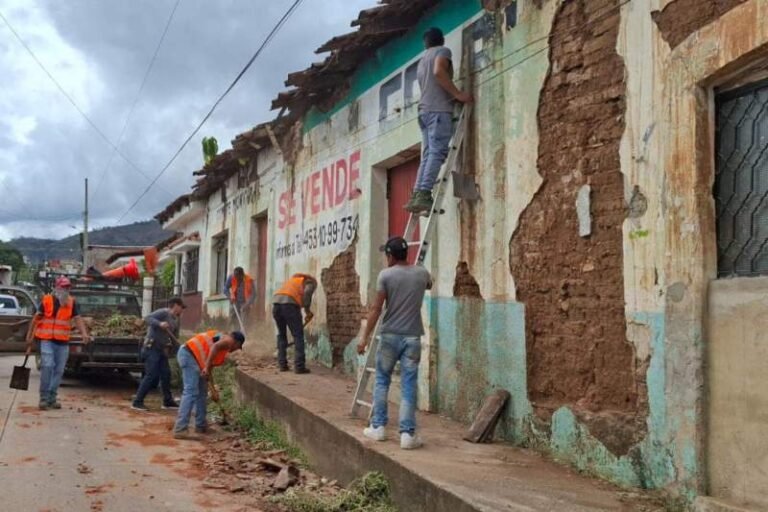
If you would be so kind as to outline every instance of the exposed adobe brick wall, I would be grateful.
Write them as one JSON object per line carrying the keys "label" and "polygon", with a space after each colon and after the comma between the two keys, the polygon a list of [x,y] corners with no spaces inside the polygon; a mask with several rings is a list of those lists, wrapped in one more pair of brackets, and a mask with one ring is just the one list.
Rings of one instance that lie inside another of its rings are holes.
{"label": "exposed adobe brick wall", "polygon": [[321,270],[321,282],[326,295],[326,316],[330,340],[333,350],[333,365],[343,364],[343,351],[350,341],[357,336],[360,328],[360,322],[365,313],[360,297],[360,286],[359,277],[355,269],[356,247],[356,241],[345,251],[336,256],[329,268]]}
{"label": "exposed adobe brick wall", "polygon": [[453,291],[453,295],[456,297],[469,297],[482,298],[479,286],[476,280],[470,272],[467,262],[462,261],[458,263],[456,270],[456,274]]}
{"label": "exposed adobe brick wall", "polygon": [[651,14],[654,21],[660,30],[662,37],[673,49],[686,39],[689,35],[716,20],[732,9],[748,0],[677,0],[667,5],[662,11],[655,11]]}
{"label": "exposed adobe brick wall", "polygon": [[[525,304],[526,316],[529,395],[539,414],[546,417],[560,405],[570,405],[579,410],[595,412],[610,410],[635,414],[644,402],[639,400],[634,351],[626,336],[624,304],[622,225],[626,212],[619,154],[620,141],[625,127],[625,71],[623,59],[615,52],[620,22],[619,0],[572,0],[559,5],[550,36],[550,68],[541,93],[538,113],[539,141],[538,169],[544,183],[524,212],[510,243],[510,267],[516,283],[518,299]],[[591,187],[592,236],[580,238],[575,203],[578,189],[588,183]]]}

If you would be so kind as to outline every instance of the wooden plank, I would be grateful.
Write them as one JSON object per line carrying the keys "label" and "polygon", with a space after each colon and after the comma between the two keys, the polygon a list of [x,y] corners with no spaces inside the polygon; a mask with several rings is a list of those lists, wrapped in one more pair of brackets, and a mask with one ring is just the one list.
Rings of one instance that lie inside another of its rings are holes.
{"label": "wooden plank", "polygon": [[493,437],[493,433],[503,410],[511,395],[508,391],[499,389],[485,399],[483,405],[470,428],[463,439],[474,443],[483,442],[487,442]]}

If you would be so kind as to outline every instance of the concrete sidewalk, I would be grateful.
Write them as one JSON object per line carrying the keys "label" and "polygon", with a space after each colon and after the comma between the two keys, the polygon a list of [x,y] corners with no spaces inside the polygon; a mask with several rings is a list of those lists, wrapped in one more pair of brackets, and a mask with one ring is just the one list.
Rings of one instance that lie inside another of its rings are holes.
{"label": "concrete sidewalk", "polygon": [[394,500],[401,511],[566,511],[570,512],[604,510],[649,511],[664,510],[657,499],[638,491],[624,491],[603,482],[589,478],[546,459],[538,453],[499,443],[479,445],[462,441],[465,426],[435,415],[421,413],[418,419],[425,446],[420,450],[406,451],[400,449],[396,426],[390,429],[390,441],[378,443],[364,438],[361,431],[366,422],[348,417],[354,383],[326,370],[313,368],[313,374],[299,376],[261,367],[242,361],[236,375],[239,399],[257,408],[263,416],[282,424],[293,441],[304,449],[314,467],[322,474],[346,483],[370,470],[382,471],[392,482]]}

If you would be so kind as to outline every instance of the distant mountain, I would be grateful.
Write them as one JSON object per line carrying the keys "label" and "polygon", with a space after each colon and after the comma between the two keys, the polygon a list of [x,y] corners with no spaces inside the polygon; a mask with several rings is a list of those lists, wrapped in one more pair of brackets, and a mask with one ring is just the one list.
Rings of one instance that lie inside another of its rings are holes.
{"label": "distant mountain", "polygon": [[[157,221],[152,220],[115,227],[105,228],[89,232],[89,245],[140,246],[151,246],[172,236],[172,232],[163,230]],[[51,259],[68,260],[80,260],[82,256],[80,234],[57,240],[24,237],[11,240],[8,244],[20,251],[33,265]]]}

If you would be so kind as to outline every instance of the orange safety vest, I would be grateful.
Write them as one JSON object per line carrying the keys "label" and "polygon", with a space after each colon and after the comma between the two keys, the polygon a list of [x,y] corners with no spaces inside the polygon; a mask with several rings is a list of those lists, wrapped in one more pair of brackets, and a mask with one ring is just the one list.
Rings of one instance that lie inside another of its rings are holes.
{"label": "orange safety vest", "polygon": [[290,278],[288,279],[280,289],[275,292],[275,295],[284,295],[292,298],[299,306],[303,306],[304,284],[307,279],[315,280],[312,276],[304,274],[295,274]]}
{"label": "orange safety vest", "polygon": [[[244,282],[245,288],[244,293],[245,301],[248,302],[253,295],[253,280],[248,274],[244,274]],[[230,289],[230,297],[233,302],[237,300],[237,291],[239,283],[238,279],[233,275],[231,282]]]}
{"label": "orange safety vest", "polygon": [[[205,368],[208,358],[215,343],[214,338],[217,333],[215,330],[210,330],[203,333],[199,333],[188,340],[185,344],[188,350],[192,353],[201,369]],[[213,362],[214,367],[223,365],[227,356],[230,351],[227,350],[219,352]]]}
{"label": "orange safety vest", "polygon": [[74,306],[74,299],[70,296],[66,304],[61,304],[54,318],[54,308],[54,297],[50,294],[44,296],[42,300],[43,310],[42,312],[43,318],[37,325],[35,331],[35,337],[40,340],[53,340],[65,342],[69,341],[72,327],[71,323]]}

